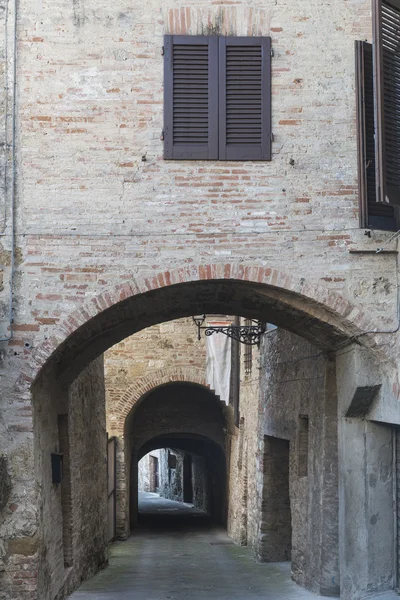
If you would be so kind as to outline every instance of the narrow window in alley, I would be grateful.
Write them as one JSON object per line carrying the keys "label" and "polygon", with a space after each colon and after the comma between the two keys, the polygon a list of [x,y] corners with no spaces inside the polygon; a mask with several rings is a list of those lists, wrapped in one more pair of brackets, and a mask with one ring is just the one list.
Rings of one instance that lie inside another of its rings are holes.
{"label": "narrow window in alley", "polygon": [[299,416],[298,443],[298,473],[299,477],[304,477],[308,475],[308,460],[309,438],[309,421],[308,416]]}

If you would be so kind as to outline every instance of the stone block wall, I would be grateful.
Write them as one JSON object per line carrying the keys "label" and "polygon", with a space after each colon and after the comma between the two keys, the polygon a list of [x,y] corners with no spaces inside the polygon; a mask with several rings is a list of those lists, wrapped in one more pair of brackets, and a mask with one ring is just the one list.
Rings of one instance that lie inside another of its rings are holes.
{"label": "stone block wall", "polygon": [[[139,461],[138,468],[138,485],[139,491],[156,491],[164,498],[180,502],[186,501],[184,497],[184,460],[188,453],[174,449],[164,448],[159,450],[155,450],[145,456]],[[209,489],[211,485],[205,457],[193,453],[189,453],[191,458],[191,477],[192,503],[194,507],[206,511],[209,509]],[[157,490],[152,490],[150,485],[151,475],[151,468],[150,457],[152,456],[158,458],[159,462],[159,486]],[[176,458],[175,467],[171,468],[169,464],[169,454]]]}
{"label": "stone block wall", "polygon": [[[107,485],[104,372],[103,358],[99,358],[92,362],[73,383],[64,397],[53,396],[53,405],[45,405],[42,399],[50,397],[37,389],[36,405],[36,433],[42,447],[43,463],[36,465],[40,471],[41,483],[39,508],[43,515],[44,526],[39,539],[39,552],[41,556],[41,566],[38,576],[38,597],[44,600],[52,600],[59,594],[61,598],[81,582],[95,573],[107,561]],[[51,452],[66,452],[67,477],[61,485],[52,483]],[[65,428],[59,431],[60,415],[68,422],[68,440],[65,439]],[[70,527],[68,540],[65,534],[66,518]],[[64,544],[69,545],[64,554]]]}
{"label": "stone block wall", "polygon": [[108,529],[107,522],[107,443],[105,415],[104,365],[102,357],[93,362],[78,378],[71,387],[69,398],[70,443],[70,454],[72,517],[72,553],[74,582],[73,587],[79,582],[86,580],[107,562]]}
{"label": "stone block wall", "polygon": [[[248,544],[254,549],[256,545],[256,536],[255,529],[258,523],[259,511],[256,502],[255,488],[258,448],[258,439],[260,427],[259,405],[260,401],[260,366],[259,362],[260,354],[257,346],[251,347],[252,365],[250,370],[246,373],[245,359],[246,347],[240,344],[240,400],[239,404],[240,418],[240,424],[239,428],[230,423],[230,461],[229,478],[228,531],[235,541],[242,545]],[[240,324],[244,324],[243,318]]]}
{"label": "stone block wall", "polygon": [[160,462],[160,455],[163,450],[153,450],[152,452],[147,454],[139,461],[138,466],[138,490],[145,492],[156,492],[159,490],[153,489],[151,457],[156,458]]}
{"label": "stone block wall", "polygon": [[[193,496],[193,503],[194,507],[205,511],[209,511],[210,495],[210,483],[209,478],[211,473],[209,468],[207,468],[207,463],[205,457],[196,454],[192,454],[192,474]],[[225,482],[220,481],[220,485],[222,488]],[[220,474],[221,478],[223,478],[225,474]]]}
{"label": "stone block wall", "polygon": [[[183,468],[184,454],[183,452],[175,451],[168,449],[161,450],[160,475],[160,495],[168,499],[183,502],[184,498],[183,487]],[[176,458],[176,468],[170,469],[168,459],[169,453]]]}
{"label": "stone block wall", "polygon": [[[14,54],[15,48],[14,37],[15,29],[14,25],[15,7],[13,0],[1,0],[0,5],[0,338],[4,340],[10,336],[10,297],[12,273],[12,248],[13,244],[12,231],[13,227],[12,168],[12,156],[13,138],[16,134],[13,130],[13,105],[15,97],[14,88],[14,69],[15,59]],[[14,258],[17,266],[21,256],[20,247],[16,242],[15,254]]]}
{"label": "stone block wall", "polygon": [[[339,595],[338,496],[337,397],[336,390],[335,364],[322,351],[300,338],[278,328],[264,337],[261,349],[261,375],[260,379],[262,432],[266,438],[259,438],[260,449],[264,447],[260,460],[265,454],[265,444],[287,440],[290,449],[289,472],[290,509],[292,534],[291,547],[292,572],[295,581],[318,593],[333,595]],[[271,468],[261,462],[261,467],[256,473],[257,492],[261,516],[258,528],[258,553],[261,559],[271,560],[273,556],[273,531],[264,528],[270,522],[269,503],[274,501],[273,494],[268,489]],[[281,488],[282,504],[287,502],[286,492]],[[286,535],[288,525],[283,524],[282,535]],[[278,453],[276,459],[277,463],[271,467],[276,468],[281,460]],[[270,451],[268,460],[273,460],[274,453]]]}
{"label": "stone block wall", "polygon": [[246,376],[244,360],[245,348],[241,347],[240,428],[230,427],[229,511],[228,532],[237,543],[249,545],[258,559],[262,561],[291,560],[293,577],[299,583],[318,593],[329,595],[339,595],[338,540],[338,481],[337,406],[335,365],[324,352],[300,338],[281,329],[277,329],[264,335],[259,349],[253,348],[252,370]]}

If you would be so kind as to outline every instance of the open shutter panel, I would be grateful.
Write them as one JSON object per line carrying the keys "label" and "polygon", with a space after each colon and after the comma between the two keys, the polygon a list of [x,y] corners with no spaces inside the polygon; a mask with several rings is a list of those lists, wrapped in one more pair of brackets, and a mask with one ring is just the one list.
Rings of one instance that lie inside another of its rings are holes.
{"label": "open shutter panel", "polygon": [[271,160],[271,38],[247,37],[220,37],[219,43],[219,160]]}
{"label": "open shutter panel", "polygon": [[400,63],[400,0],[387,1],[377,0],[375,18],[375,53],[374,57],[376,68],[375,88],[376,92],[376,149],[377,201],[391,205],[400,205]]}
{"label": "open shutter panel", "polygon": [[374,127],[374,101],[373,78],[373,53],[371,44],[359,41],[356,45],[356,68],[357,78],[356,85],[357,93],[359,158],[360,200],[360,226],[375,229],[395,231],[397,227],[394,208],[390,205],[376,202],[375,152]]}
{"label": "open shutter panel", "polygon": [[199,36],[165,36],[164,47],[164,155],[165,159],[181,159],[202,160],[218,158],[218,43],[217,37]]}

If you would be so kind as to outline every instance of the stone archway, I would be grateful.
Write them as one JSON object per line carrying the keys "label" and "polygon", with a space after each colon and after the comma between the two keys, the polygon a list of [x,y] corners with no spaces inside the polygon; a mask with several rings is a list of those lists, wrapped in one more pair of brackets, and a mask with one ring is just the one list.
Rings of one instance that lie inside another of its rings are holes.
{"label": "stone archway", "polygon": [[194,367],[181,367],[165,368],[151,372],[144,376],[137,378],[133,384],[125,391],[116,405],[114,410],[116,418],[111,434],[119,437],[123,436],[125,422],[126,418],[132,409],[144,395],[157,387],[170,383],[177,382],[187,382],[197,384],[209,388],[207,384],[204,370]]}
{"label": "stone archway", "polygon": [[155,438],[185,438],[206,439],[225,453],[227,440],[226,416],[223,406],[218,397],[205,386],[190,382],[175,381],[155,387],[144,394],[131,410],[125,422],[125,457],[126,479],[125,490],[129,492],[130,502],[130,523],[133,528],[136,524],[137,512],[138,480],[137,475],[138,459],[142,455],[141,450],[145,447]]}
{"label": "stone archway", "polygon": [[[307,282],[303,277],[291,277],[263,266],[221,263],[203,266],[192,266],[156,274],[123,284],[90,300],[68,317],[63,323],[48,331],[48,339],[38,347],[18,383],[18,395],[28,395],[32,389],[34,411],[57,415],[57,403],[63,403],[63,410],[66,405],[65,392],[78,375],[108,348],[122,339],[153,324],[201,313],[234,314],[269,321],[312,342],[321,349],[334,351],[374,328],[371,318],[343,297]],[[44,452],[40,444],[47,432],[35,429],[35,441],[38,466],[49,457],[50,441]],[[46,504],[49,515],[57,500],[56,495],[39,481],[42,496],[38,500],[39,504]],[[367,336],[360,339],[367,346]],[[39,479],[42,471],[37,468]]]}
{"label": "stone archway", "polygon": [[115,420],[109,434],[116,437],[117,452],[116,459],[118,477],[116,495],[117,499],[116,528],[118,538],[125,539],[130,533],[129,505],[129,496],[130,450],[126,451],[124,436],[125,423],[128,416],[150,392],[163,385],[180,382],[192,383],[208,389],[204,370],[194,367],[176,367],[157,370],[139,378],[128,388],[117,403],[113,412]]}
{"label": "stone archway", "polygon": [[270,321],[287,328],[327,348],[337,346],[371,329],[371,318],[345,298],[329,290],[308,282],[303,276],[294,277],[277,270],[258,265],[242,263],[216,263],[207,265],[189,266],[144,276],[115,287],[92,298],[71,314],[60,324],[50,329],[47,339],[40,345],[27,363],[19,382],[20,391],[29,387],[44,371],[53,369],[58,377],[62,376],[71,381],[82,368],[112,345],[141,329],[156,323],[201,312],[226,312],[228,305],[231,313],[251,318],[263,311],[270,314]]}

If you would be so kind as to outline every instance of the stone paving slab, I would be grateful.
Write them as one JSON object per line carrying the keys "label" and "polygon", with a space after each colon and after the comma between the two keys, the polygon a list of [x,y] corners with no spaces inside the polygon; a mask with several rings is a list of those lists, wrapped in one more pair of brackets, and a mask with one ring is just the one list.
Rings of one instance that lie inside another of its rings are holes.
{"label": "stone paving slab", "polygon": [[[188,521],[180,529],[158,526],[154,528],[138,530],[127,542],[117,542],[110,547],[110,566],[84,584],[79,590],[70,596],[70,600],[317,600],[324,597],[311,593],[296,585],[290,578],[290,563],[257,563],[248,548],[239,547],[233,544],[223,529],[207,526],[206,522],[188,526]],[[190,513],[190,506],[155,498],[153,494],[147,498],[143,513],[148,517],[153,511],[164,513],[164,517],[171,508],[177,508],[179,513]],[[378,600],[399,600],[397,594],[380,596]]]}

